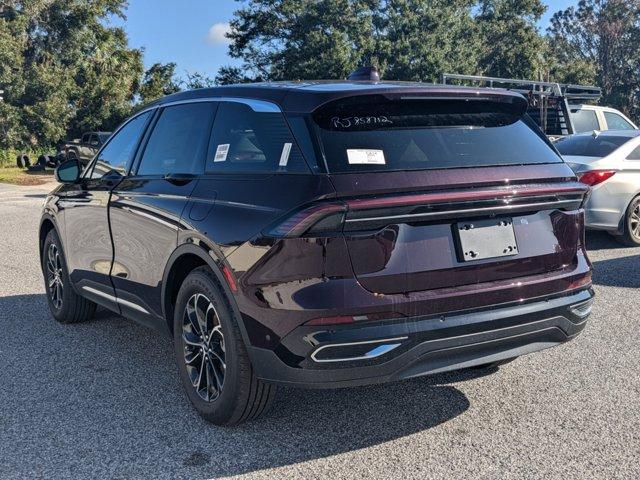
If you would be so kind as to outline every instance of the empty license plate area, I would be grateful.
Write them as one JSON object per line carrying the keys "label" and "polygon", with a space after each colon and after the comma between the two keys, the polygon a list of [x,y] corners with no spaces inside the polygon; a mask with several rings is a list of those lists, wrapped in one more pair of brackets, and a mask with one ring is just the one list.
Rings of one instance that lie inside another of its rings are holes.
{"label": "empty license plate area", "polygon": [[457,232],[460,250],[459,254],[462,261],[470,261],[518,255],[518,249],[513,226],[513,222],[511,218],[497,218],[495,219],[463,222],[455,224],[454,228]]}

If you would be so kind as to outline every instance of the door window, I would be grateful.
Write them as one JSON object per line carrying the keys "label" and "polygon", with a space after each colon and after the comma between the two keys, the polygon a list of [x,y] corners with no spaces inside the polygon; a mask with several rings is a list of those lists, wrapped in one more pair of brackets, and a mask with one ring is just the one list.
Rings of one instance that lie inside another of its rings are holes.
{"label": "door window", "polygon": [[222,102],[219,107],[212,133],[207,160],[207,171],[213,173],[256,173],[279,172],[308,172],[309,170],[281,113],[277,112],[256,112],[249,105],[233,102]]}
{"label": "door window", "polygon": [[600,129],[600,128],[595,110],[582,109],[577,110],[571,110],[572,118],[575,130],[575,133],[582,133]]}
{"label": "door window", "polygon": [[204,159],[208,144],[216,104],[211,102],[191,103],[164,108],[152,132],[144,152],[137,175],[165,175],[169,173],[192,174],[202,173],[204,165]]}
{"label": "door window", "polygon": [[630,130],[634,129],[633,125],[632,125],[620,115],[615,113],[605,111],[604,114],[607,124],[609,130]]}
{"label": "door window", "polygon": [[125,175],[129,168],[134,157],[138,143],[144,131],[152,112],[150,111],[137,116],[124,125],[109,141],[98,155],[92,169],[90,178],[99,178],[110,171],[114,170]]}

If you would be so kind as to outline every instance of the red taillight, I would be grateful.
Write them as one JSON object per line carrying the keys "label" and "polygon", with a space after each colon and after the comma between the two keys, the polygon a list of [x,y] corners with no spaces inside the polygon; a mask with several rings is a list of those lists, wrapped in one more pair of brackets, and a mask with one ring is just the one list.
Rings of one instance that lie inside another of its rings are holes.
{"label": "red taillight", "polygon": [[605,181],[613,176],[616,172],[612,170],[592,170],[579,175],[578,179],[582,183],[590,186],[594,186],[599,184]]}
{"label": "red taillight", "polygon": [[317,204],[299,211],[295,213],[284,221],[268,231],[268,235],[279,237],[295,237],[312,231],[323,232],[339,230],[342,224],[346,210],[346,206],[341,203],[329,203]]}

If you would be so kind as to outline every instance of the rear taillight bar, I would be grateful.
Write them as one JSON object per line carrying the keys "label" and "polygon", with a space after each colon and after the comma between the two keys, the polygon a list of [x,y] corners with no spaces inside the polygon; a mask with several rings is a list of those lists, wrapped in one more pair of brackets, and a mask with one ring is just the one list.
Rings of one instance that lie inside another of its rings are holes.
{"label": "rear taillight bar", "polygon": [[[453,214],[466,215],[482,215],[501,212],[559,208],[575,208],[580,205],[589,191],[589,187],[579,182],[557,184],[539,184],[459,191],[446,191],[406,195],[400,195],[319,203],[296,212],[266,232],[269,236],[282,237],[292,237],[341,231],[345,223],[358,223],[364,226],[365,222],[410,219],[415,221],[436,220]],[[420,207],[446,207],[446,211],[434,211],[415,213],[391,212],[391,208]],[[480,206],[480,202],[492,202],[498,202],[487,206]],[[389,215],[381,214],[381,209],[387,209]]]}

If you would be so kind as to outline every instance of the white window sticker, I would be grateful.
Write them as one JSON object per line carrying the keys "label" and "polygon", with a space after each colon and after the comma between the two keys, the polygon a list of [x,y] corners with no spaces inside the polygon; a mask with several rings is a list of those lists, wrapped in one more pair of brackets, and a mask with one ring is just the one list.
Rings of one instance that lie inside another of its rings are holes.
{"label": "white window sticker", "polygon": [[217,146],[217,147],[214,159],[214,162],[222,162],[226,161],[228,153],[230,146],[230,144],[221,144]]}
{"label": "white window sticker", "polygon": [[383,150],[363,149],[347,149],[348,163],[351,164],[364,164],[385,165],[386,163]]}
{"label": "white window sticker", "polygon": [[292,143],[285,143],[282,151],[279,163],[279,166],[284,167],[286,167],[288,163],[289,158],[292,146]]}

